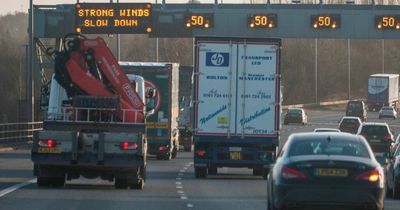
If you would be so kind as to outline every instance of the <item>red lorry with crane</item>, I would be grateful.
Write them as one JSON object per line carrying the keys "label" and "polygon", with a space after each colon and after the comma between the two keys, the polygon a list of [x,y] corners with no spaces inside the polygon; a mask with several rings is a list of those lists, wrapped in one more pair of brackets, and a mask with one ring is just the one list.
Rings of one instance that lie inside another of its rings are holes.
{"label": "red lorry with crane", "polygon": [[37,178],[37,186],[45,186],[49,185],[64,186],[66,180],[76,179],[82,176],[86,178],[95,178],[99,177],[104,180],[114,181],[116,188],[127,188],[142,189],[145,182],[147,145],[146,138],[146,113],[153,109],[147,101],[153,99],[152,90],[145,93],[144,78],[134,80],[130,80],[121,68],[102,38],[89,39],[81,35],[67,35],[63,40],[63,47],[59,52],[55,52],[55,70],[51,85],[47,117],[43,124],[43,130],[35,133],[34,138],[31,158],[34,163],[34,174]]}

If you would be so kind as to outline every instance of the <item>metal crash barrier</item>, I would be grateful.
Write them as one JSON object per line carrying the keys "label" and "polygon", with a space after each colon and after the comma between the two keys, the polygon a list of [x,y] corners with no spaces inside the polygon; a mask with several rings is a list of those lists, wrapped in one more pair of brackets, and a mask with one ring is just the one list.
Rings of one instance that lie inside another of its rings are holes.
{"label": "metal crash barrier", "polygon": [[33,132],[37,131],[42,130],[43,124],[43,122],[39,121],[41,122],[28,122],[14,123],[10,123],[0,124],[0,148],[9,147],[17,147],[25,145],[32,141],[33,133]]}

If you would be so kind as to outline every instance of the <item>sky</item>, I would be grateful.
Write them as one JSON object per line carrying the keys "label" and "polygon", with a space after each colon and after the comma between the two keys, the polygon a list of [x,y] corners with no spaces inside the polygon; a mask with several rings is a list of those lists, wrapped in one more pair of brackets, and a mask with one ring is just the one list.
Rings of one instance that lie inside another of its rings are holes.
{"label": "sky", "polygon": [[[27,12],[29,7],[30,0],[0,0],[0,15],[4,15],[8,13],[13,13],[22,11],[23,12]],[[78,1],[76,0],[33,0],[34,5],[45,5],[66,4],[74,4]],[[154,3],[157,1],[155,0],[119,0],[119,2],[141,3],[146,2]],[[165,0],[167,4],[168,3],[184,3],[189,1],[187,0]],[[110,2],[110,0],[79,0],[79,2]],[[202,3],[214,3],[214,0],[201,0]],[[233,2],[243,2],[243,0],[228,0],[228,1]],[[158,0],[159,3],[163,0]],[[112,1],[117,2],[117,0]],[[225,3],[227,0],[224,0]]]}
{"label": "sky", "polygon": [[[0,0],[0,15],[5,15],[9,13],[22,12],[28,12],[30,0]],[[34,5],[46,5],[67,4],[75,4],[78,0],[33,0]],[[268,0],[217,0],[218,2],[229,3],[236,3],[265,2]],[[119,2],[141,3],[146,2],[154,3],[157,1],[160,3],[163,0],[123,0],[119,0]],[[118,0],[79,0],[79,2],[99,2],[106,3],[111,1],[116,2]],[[165,0],[166,3],[186,3],[190,0]],[[382,0],[387,4],[391,2],[398,2],[394,4],[400,4],[400,0]],[[203,3],[214,3],[215,0],[199,0]],[[271,0],[271,2],[284,2],[290,0]],[[361,2],[366,0],[355,0],[355,2]],[[319,0],[314,0],[315,2],[319,2]]]}

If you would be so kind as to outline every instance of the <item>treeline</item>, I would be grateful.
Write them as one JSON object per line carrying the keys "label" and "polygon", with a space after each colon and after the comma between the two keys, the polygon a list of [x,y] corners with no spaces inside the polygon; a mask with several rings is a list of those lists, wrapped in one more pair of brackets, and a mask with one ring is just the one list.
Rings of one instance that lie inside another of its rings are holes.
{"label": "treeline", "polygon": [[[325,101],[347,99],[349,94],[351,98],[365,98],[367,93],[367,76],[374,73],[400,73],[400,41],[396,40],[345,40],[317,39],[317,45],[315,39],[283,39],[282,45],[281,67],[284,104],[311,103],[317,101]],[[22,13],[0,16],[0,72],[0,98],[2,102],[0,112],[0,122],[15,122],[20,120],[27,119],[27,102],[26,85],[25,46],[27,42],[27,15]],[[154,62],[158,59],[159,62],[176,62],[190,67],[193,63],[193,38],[176,38],[172,39],[160,38],[150,38],[145,35],[121,35],[121,61]],[[103,37],[111,49],[116,52],[116,35]],[[41,86],[36,86],[36,97],[38,98]],[[52,40],[44,40],[44,44],[51,44]],[[349,58],[348,44],[350,44],[350,64],[348,58]],[[189,83],[191,78],[186,78],[182,81]],[[348,87],[348,81],[350,77],[350,93]]]}
{"label": "treeline", "polygon": [[0,108],[0,122],[13,122],[17,121],[21,111],[20,108],[21,101],[26,101],[25,86],[25,65],[24,67],[25,59],[25,46],[27,39],[27,15],[23,13],[17,13],[15,14],[11,14],[4,16],[0,16],[0,91]]}

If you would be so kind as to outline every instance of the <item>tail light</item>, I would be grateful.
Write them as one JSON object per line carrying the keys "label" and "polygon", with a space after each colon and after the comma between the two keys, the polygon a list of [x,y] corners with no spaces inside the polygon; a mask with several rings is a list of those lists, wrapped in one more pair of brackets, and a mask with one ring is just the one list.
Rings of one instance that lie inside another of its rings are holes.
{"label": "tail light", "polygon": [[308,178],[304,175],[304,173],[296,169],[291,168],[287,167],[283,167],[281,171],[281,176],[285,179],[304,179]]}
{"label": "tail light", "polygon": [[196,156],[202,157],[205,156],[206,152],[205,150],[201,149],[195,151]]}
{"label": "tail light", "polygon": [[124,141],[125,142],[121,142],[120,145],[120,149],[123,150],[134,150],[138,149],[138,144],[134,142]]}
{"label": "tail light", "polygon": [[391,141],[392,139],[391,135],[389,134],[388,134],[384,136],[384,139],[388,141]]}
{"label": "tail light", "polygon": [[165,146],[160,146],[159,149],[159,151],[165,151],[169,149],[169,147]]}
{"label": "tail light", "polygon": [[362,173],[355,177],[356,180],[368,181],[372,183],[376,183],[381,177],[381,175],[378,169],[375,169]]}
{"label": "tail light", "polygon": [[38,145],[41,147],[45,147],[52,148],[56,147],[57,143],[54,139],[46,139],[44,140],[39,140]]}

